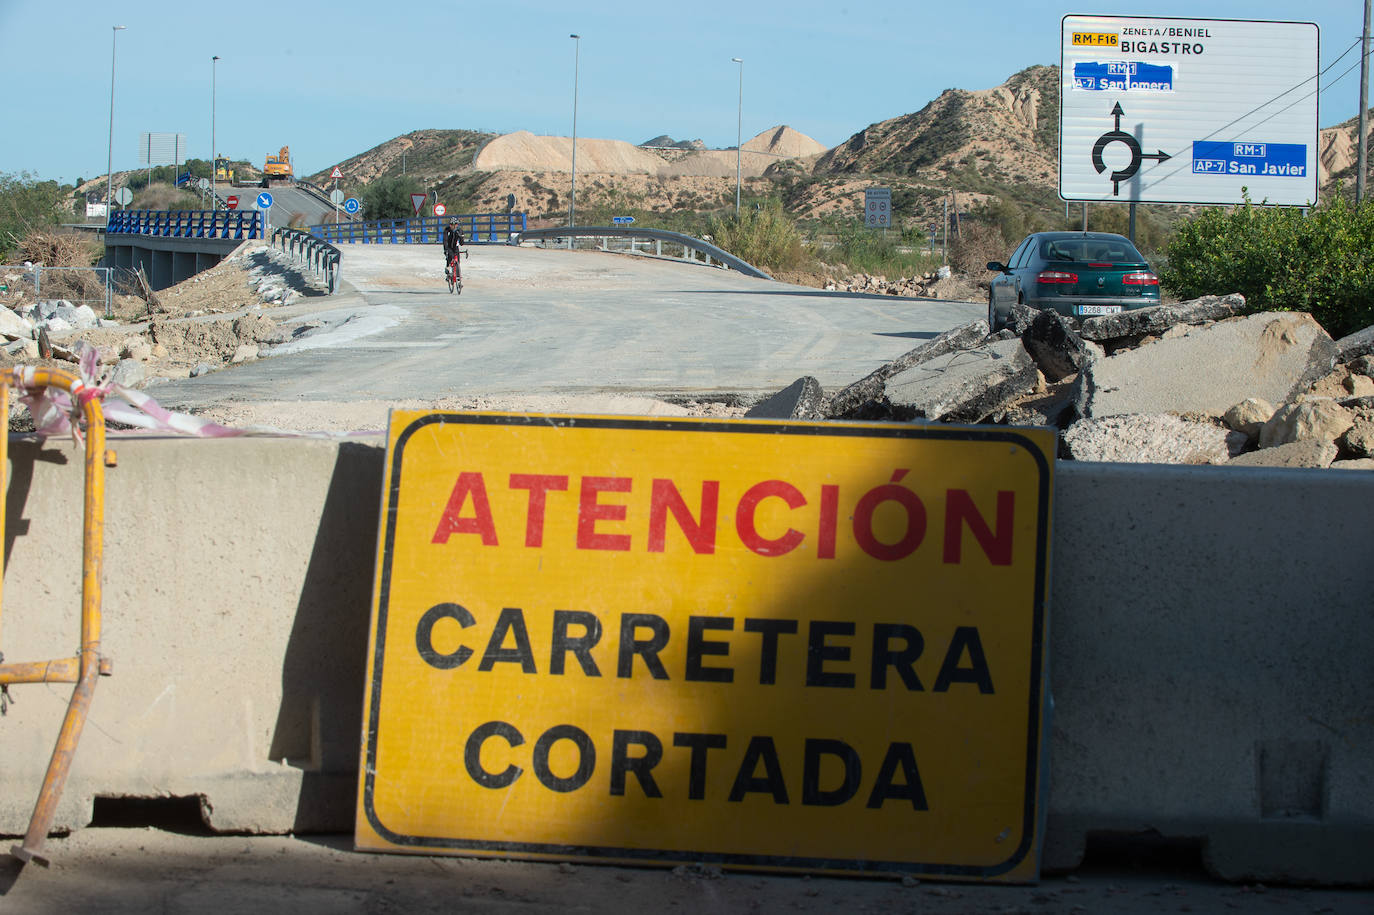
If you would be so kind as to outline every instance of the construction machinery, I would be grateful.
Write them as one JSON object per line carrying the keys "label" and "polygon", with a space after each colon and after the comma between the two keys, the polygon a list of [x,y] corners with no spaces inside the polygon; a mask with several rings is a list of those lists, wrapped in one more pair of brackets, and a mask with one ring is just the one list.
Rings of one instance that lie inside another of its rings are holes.
{"label": "construction machinery", "polygon": [[263,170],[262,187],[270,187],[273,182],[282,183],[288,183],[294,180],[292,168],[289,156],[289,146],[282,146],[277,156],[267,155]]}
{"label": "construction machinery", "polygon": [[216,180],[221,182],[232,183],[234,179],[234,171],[231,167],[230,160],[224,157],[217,156],[214,161],[215,176]]}

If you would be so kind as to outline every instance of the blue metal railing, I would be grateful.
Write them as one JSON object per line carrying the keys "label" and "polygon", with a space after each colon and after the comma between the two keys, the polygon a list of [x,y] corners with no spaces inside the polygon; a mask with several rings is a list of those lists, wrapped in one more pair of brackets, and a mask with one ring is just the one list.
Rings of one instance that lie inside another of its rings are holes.
{"label": "blue metal railing", "polygon": [[507,244],[526,230],[527,222],[526,212],[505,214],[468,214],[453,216],[415,218],[312,226],[308,231],[317,238],[333,243],[386,244],[437,244],[442,242],[443,227],[452,219],[457,219],[467,244]]}
{"label": "blue metal railing", "polygon": [[170,211],[124,210],[112,213],[106,230],[107,234],[133,234],[166,237],[199,238],[250,239],[262,237],[262,214],[257,211]]}

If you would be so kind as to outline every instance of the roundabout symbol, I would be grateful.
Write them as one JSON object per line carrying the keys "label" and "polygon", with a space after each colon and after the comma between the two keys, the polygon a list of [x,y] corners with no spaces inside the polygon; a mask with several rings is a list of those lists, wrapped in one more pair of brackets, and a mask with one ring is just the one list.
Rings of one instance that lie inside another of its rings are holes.
{"label": "roundabout symbol", "polygon": [[1165,161],[1172,157],[1160,150],[1153,154],[1144,154],[1138,140],[1132,135],[1120,130],[1120,122],[1124,112],[1118,101],[1114,106],[1111,113],[1114,117],[1114,128],[1097,139],[1092,151],[1092,162],[1099,175],[1107,169],[1103,154],[1107,146],[1113,143],[1123,143],[1130,152],[1130,161],[1124,168],[1112,171],[1113,195],[1119,197],[1119,184],[1135,175],[1139,169],[1143,159],[1154,159],[1160,162]]}

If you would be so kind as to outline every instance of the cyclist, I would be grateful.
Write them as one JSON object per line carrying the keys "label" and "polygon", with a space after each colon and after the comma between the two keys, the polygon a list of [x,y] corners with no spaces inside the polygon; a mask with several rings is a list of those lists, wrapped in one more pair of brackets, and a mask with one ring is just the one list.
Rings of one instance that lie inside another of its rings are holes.
{"label": "cyclist", "polygon": [[450,278],[450,286],[461,282],[461,274],[458,259],[462,246],[465,241],[458,225],[458,221],[455,217],[444,227],[443,242],[446,276]]}

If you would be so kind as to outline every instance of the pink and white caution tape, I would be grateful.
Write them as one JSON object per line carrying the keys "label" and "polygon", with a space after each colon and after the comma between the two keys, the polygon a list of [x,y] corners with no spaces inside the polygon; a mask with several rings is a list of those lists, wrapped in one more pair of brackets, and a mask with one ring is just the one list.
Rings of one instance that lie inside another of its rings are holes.
{"label": "pink and white caution tape", "polygon": [[16,398],[29,408],[38,435],[45,437],[70,434],[79,444],[82,438],[79,424],[73,421],[80,411],[77,405],[95,397],[101,398],[105,420],[136,428],[135,429],[211,438],[240,436],[248,434],[245,430],[231,428],[186,414],[168,411],[145,393],[113,382],[99,383],[99,355],[95,347],[86,347],[80,355],[80,378],[70,393],[57,387],[35,387],[35,370],[31,367],[22,367],[19,380],[24,392]]}

